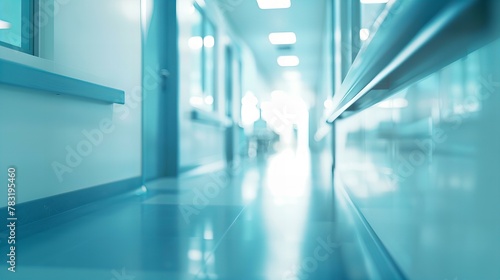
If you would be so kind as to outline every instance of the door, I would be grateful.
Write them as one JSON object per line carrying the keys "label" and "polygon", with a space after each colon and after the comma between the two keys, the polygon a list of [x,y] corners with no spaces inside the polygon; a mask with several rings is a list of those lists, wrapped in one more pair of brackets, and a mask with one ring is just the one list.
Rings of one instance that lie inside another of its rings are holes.
{"label": "door", "polygon": [[145,35],[143,43],[143,96],[142,101],[143,117],[142,132],[143,152],[142,165],[143,181],[148,181],[164,177],[177,177],[179,172],[179,113],[178,98],[179,94],[178,85],[178,29],[176,17],[176,1],[155,1],[153,11],[149,25],[143,26]]}

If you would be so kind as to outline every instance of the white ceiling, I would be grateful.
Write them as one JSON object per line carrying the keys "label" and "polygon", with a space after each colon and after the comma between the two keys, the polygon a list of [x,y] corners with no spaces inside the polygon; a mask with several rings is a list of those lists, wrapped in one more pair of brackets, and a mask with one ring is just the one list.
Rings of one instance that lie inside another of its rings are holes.
{"label": "white ceiling", "polygon": [[[289,86],[298,87],[296,83],[287,83],[283,78],[283,72],[287,70],[297,70],[301,72],[303,82],[307,89],[314,90],[322,67],[322,57],[326,11],[326,0],[292,0],[292,8],[285,9],[261,10],[258,6],[256,0],[241,0],[229,2],[241,2],[225,14],[235,31],[248,45],[252,50],[256,58],[261,71],[275,90],[287,90]],[[280,50],[269,42],[268,35],[272,32],[295,32],[297,36],[297,43],[293,45],[291,50]],[[300,65],[296,67],[280,67],[277,63],[278,55],[297,55],[300,60]],[[217,0],[221,3],[229,0]]]}

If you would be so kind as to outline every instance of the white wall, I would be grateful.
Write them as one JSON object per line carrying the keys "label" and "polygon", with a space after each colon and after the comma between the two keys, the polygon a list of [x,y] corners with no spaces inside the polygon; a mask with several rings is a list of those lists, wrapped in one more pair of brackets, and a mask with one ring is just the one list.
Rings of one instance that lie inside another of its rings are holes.
{"label": "white wall", "polygon": [[[140,0],[54,0],[56,5],[51,16],[46,17],[47,21],[40,24],[43,45],[41,53],[46,59],[30,56],[0,47],[0,58],[17,62],[126,91],[127,101],[125,105],[113,105],[85,99],[3,85],[0,85],[0,128],[2,135],[0,142],[0,170],[5,170],[12,165],[18,169],[18,199],[19,203],[134,177],[141,176],[141,108],[140,104],[141,62]],[[73,168],[66,163],[67,147],[76,150],[78,145],[86,140],[82,130],[92,131],[99,128],[99,124],[108,118],[111,122],[112,131],[103,135],[102,143],[93,146],[88,156],[83,156],[81,162]],[[58,178],[52,165],[55,162],[68,166],[73,172],[64,174]],[[6,206],[5,191],[0,196],[0,206]]]}

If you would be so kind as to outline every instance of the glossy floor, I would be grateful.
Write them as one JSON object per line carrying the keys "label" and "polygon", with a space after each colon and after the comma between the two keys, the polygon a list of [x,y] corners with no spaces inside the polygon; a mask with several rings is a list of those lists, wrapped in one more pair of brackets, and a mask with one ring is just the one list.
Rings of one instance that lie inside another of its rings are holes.
{"label": "glossy floor", "polygon": [[165,179],[147,184],[147,190],[111,202],[104,207],[87,214],[81,209],[70,213],[74,219],[18,241],[17,273],[8,273],[6,269],[0,272],[1,279],[104,279],[109,280],[174,279],[373,279],[365,266],[366,260],[354,228],[349,221],[349,214],[336,197],[331,181],[331,163],[327,154],[323,156],[289,150],[285,150],[266,159],[254,159],[237,164],[226,170],[211,173],[186,175],[178,179]]}

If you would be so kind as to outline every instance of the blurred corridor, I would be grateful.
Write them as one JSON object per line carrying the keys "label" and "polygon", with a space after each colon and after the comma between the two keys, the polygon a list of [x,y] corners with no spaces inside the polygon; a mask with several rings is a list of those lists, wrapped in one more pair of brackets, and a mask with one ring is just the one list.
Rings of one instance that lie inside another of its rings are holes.
{"label": "blurred corridor", "polygon": [[351,279],[500,280],[500,225],[499,221],[500,119],[500,1],[490,0],[7,0],[0,1],[0,183],[0,260],[0,279],[221,280]]}
{"label": "blurred corridor", "polygon": [[344,205],[339,203],[332,192],[331,179],[327,156],[313,156],[286,150],[271,157],[268,162],[256,161],[244,161],[239,166],[205,175],[186,176],[176,179],[161,179],[150,183],[147,192],[139,191],[106,201],[97,206],[80,208],[58,217],[66,223],[52,227],[55,221],[49,219],[37,227],[47,229],[24,239],[18,249],[23,265],[21,271],[6,279],[30,279],[25,275],[36,275],[45,279],[110,279],[114,274],[127,276],[119,279],[368,279],[368,273],[363,252]]}

